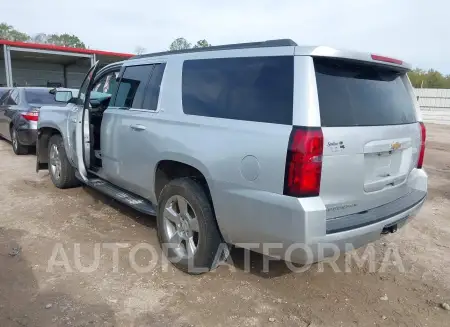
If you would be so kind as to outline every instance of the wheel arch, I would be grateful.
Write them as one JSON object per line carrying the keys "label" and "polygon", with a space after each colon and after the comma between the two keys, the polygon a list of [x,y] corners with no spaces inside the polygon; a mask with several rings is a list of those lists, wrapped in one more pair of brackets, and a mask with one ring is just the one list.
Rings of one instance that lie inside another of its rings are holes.
{"label": "wheel arch", "polygon": [[36,149],[37,164],[36,165],[36,171],[48,169],[48,145],[50,138],[54,135],[63,135],[59,129],[59,128],[52,126],[46,126],[44,127],[40,127],[37,132]]}
{"label": "wheel arch", "polygon": [[155,202],[157,202],[160,194],[164,186],[171,180],[175,178],[188,177],[192,177],[198,180],[203,185],[208,196],[214,208],[214,203],[212,199],[212,192],[213,184],[209,170],[199,161],[197,159],[187,156],[181,156],[177,155],[166,155],[155,165],[154,176],[154,190]]}

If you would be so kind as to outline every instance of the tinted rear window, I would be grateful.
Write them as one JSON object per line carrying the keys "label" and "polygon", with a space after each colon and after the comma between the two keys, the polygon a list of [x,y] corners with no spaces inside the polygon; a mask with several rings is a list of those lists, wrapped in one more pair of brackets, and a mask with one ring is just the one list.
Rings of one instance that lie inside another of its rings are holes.
{"label": "tinted rear window", "polygon": [[293,107],[293,56],[288,56],[274,57],[225,58],[219,59],[188,60],[184,62],[182,78],[182,93],[183,111],[187,114],[250,121],[283,124],[291,124]]}
{"label": "tinted rear window", "polygon": [[401,78],[403,74],[383,67],[336,60],[314,58],[322,126],[334,127],[341,126],[372,126],[405,124],[412,123],[416,121],[414,104],[406,86]]}
{"label": "tinted rear window", "polygon": [[32,104],[46,105],[50,105],[55,104],[59,105],[62,103],[55,101],[54,95],[49,93],[49,89],[25,89],[25,95],[27,103]]}

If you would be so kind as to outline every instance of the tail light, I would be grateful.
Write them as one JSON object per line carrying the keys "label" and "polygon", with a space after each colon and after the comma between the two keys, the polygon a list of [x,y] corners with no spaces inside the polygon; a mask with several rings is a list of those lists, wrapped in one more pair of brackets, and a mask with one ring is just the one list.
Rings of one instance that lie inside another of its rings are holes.
{"label": "tail light", "polygon": [[39,116],[39,112],[37,111],[31,111],[29,112],[21,113],[22,117],[27,120],[30,121],[38,121]]}
{"label": "tail light", "polygon": [[297,197],[307,197],[318,196],[320,191],[320,186],[322,167],[323,141],[323,136],[321,128],[308,128],[294,127],[291,133],[288,148],[285,171],[284,194]]}
{"label": "tail light", "polygon": [[422,168],[424,159],[425,148],[426,136],[426,130],[425,126],[423,122],[419,122],[420,127],[421,139],[420,150],[418,158],[417,167],[418,169]]}

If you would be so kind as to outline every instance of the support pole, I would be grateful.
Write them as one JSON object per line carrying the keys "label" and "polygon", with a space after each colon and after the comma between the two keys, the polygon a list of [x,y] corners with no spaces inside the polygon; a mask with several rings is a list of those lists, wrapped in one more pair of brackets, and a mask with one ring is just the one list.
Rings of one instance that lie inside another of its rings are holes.
{"label": "support pole", "polygon": [[12,68],[11,61],[10,50],[9,46],[5,45],[3,47],[4,53],[5,71],[6,77],[6,81],[7,87],[13,87]]}
{"label": "support pole", "polygon": [[68,86],[67,71],[67,69],[68,65],[63,65],[63,84],[66,89]]}

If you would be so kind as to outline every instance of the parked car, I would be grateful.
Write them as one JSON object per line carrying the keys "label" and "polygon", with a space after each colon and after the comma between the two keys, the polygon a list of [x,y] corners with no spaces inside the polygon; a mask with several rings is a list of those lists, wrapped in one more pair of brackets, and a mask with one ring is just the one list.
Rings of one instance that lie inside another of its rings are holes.
{"label": "parked car", "polygon": [[[384,233],[394,232],[419,210],[427,194],[427,176],[422,168],[425,148],[425,130],[407,73],[411,66],[399,60],[367,53],[342,51],[327,47],[302,47],[289,40],[267,41],[142,55],[98,69],[98,63],[89,71],[76,98],[69,100],[71,110],[59,111],[43,107],[38,125],[37,170],[49,168],[52,181],[58,188],[69,188],[84,183],[142,212],[157,216],[157,229],[160,243],[167,249],[167,257],[181,270],[197,274],[192,268],[213,268],[217,262],[217,252],[225,242],[296,262],[313,262],[333,254],[320,249],[323,245],[331,244],[345,251],[349,244],[359,247],[377,239]],[[101,90],[105,93],[102,99],[91,99],[92,90]],[[308,251],[290,251],[298,245]],[[267,243],[280,245],[268,250]]]}
{"label": "parked car", "polygon": [[50,94],[50,88],[32,87],[18,87],[7,90],[0,99],[0,135],[12,142],[13,152],[18,155],[27,154],[31,148],[35,146],[37,122],[39,114],[40,107],[44,105],[63,105],[59,102],[55,101],[54,95]]}

